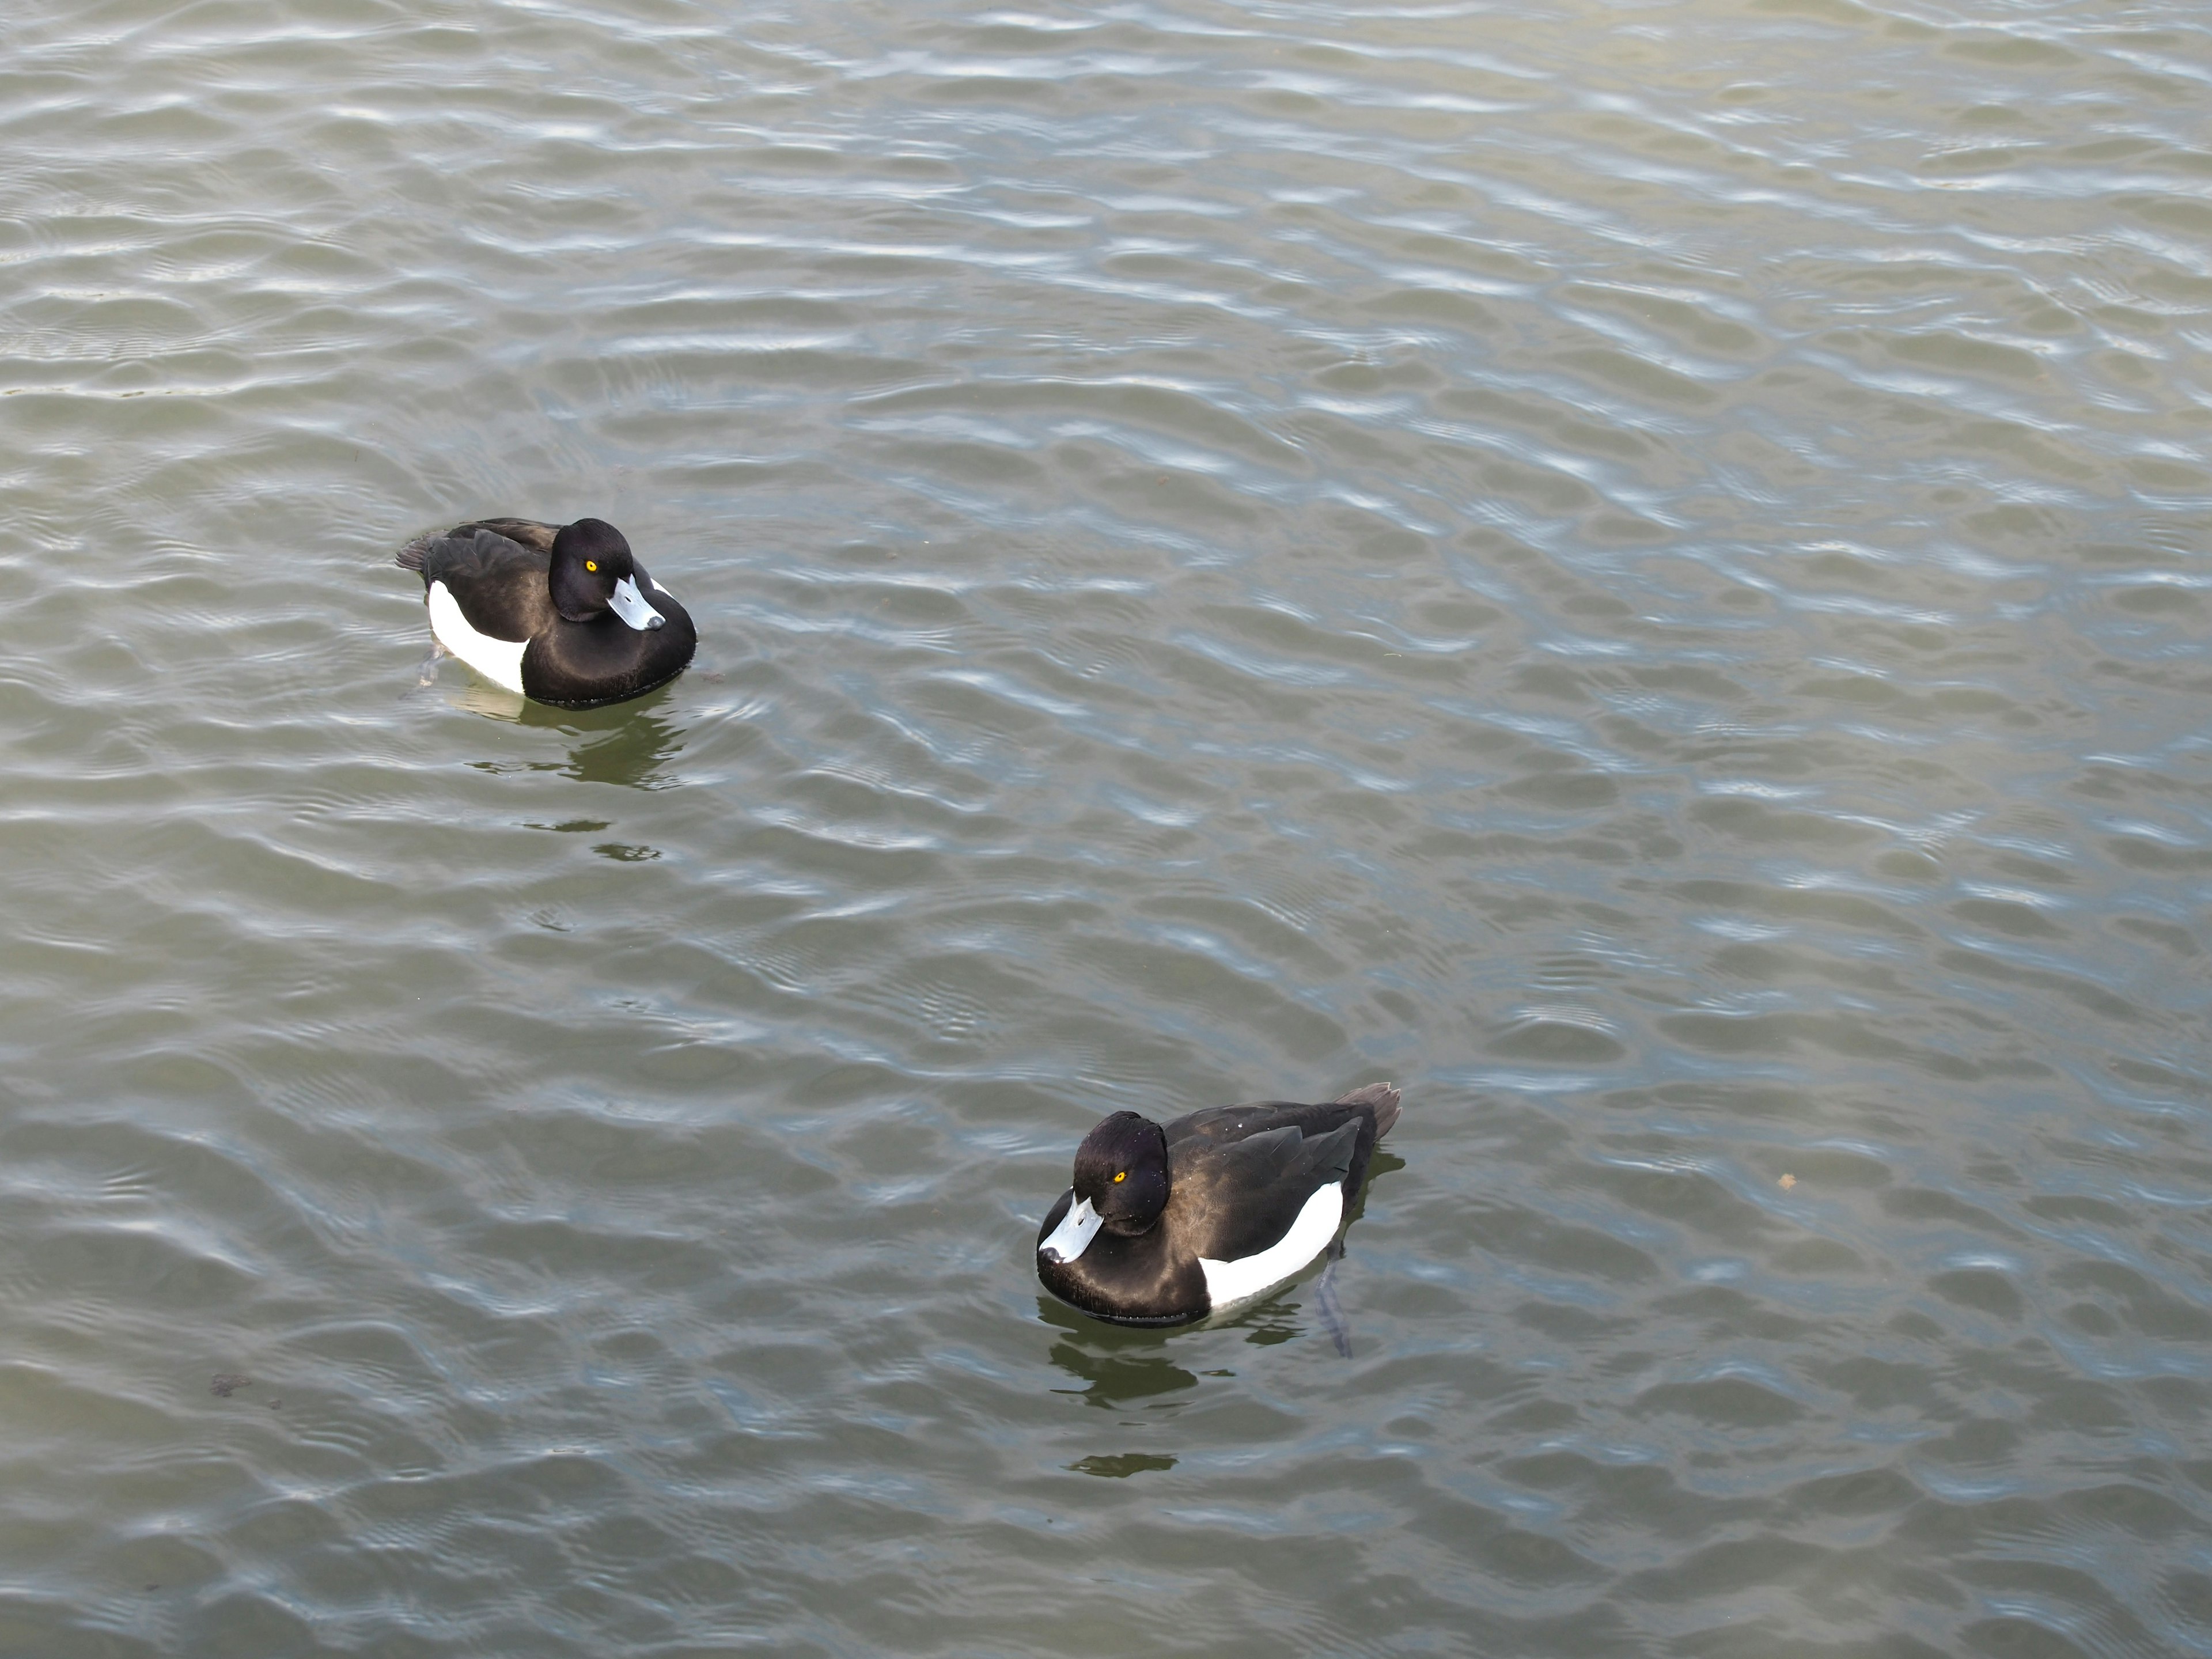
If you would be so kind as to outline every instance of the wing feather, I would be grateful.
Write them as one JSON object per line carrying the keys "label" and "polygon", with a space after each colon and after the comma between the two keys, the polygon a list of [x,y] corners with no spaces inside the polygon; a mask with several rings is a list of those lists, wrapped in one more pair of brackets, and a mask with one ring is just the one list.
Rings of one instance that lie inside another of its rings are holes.
{"label": "wing feather", "polygon": [[[526,547],[497,528],[468,524],[442,536],[422,538],[405,550],[415,558],[407,567],[420,571],[427,586],[443,580],[471,629],[490,639],[517,642],[529,640],[550,625],[556,617],[547,581],[548,556]],[[524,525],[526,521],[500,520],[500,524]]]}
{"label": "wing feather", "polygon": [[1286,1235],[1313,1193],[1325,1185],[1343,1183],[1352,1173],[1364,1120],[1354,1115],[1328,1133],[1309,1136],[1295,1125],[1285,1125],[1224,1143],[1188,1140],[1172,1152],[1171,1204],[1183,1212],[1178,1226],[1196,1253],[1221,1261],[1258,1255]]}

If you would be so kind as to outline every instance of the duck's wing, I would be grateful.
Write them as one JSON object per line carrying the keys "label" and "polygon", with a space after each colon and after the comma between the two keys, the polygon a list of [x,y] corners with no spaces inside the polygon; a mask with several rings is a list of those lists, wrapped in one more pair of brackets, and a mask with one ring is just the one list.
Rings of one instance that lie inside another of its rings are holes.
{"label": "duck's wing", "polygon": [[1285,1127],[1295,1127],[1306,1135],[1326,1134],[1346,1123],[1372,1116],[1376,1125],[1376,1138],[1388,1131],[1398,1116],[1399,1091],[1383,1084],[1357,1090],[1333,1102],[1316,1103],[1267,1101],[1201,1109],[1164,1125],[1164,1136],[1171,1147],[1186,1139],[1223,1146]]}
{"label": "duck's wing", "polygon": [[525,520],[498,520],[461,526],[446,534],[419,538],[402,551],[397,562],[422,574],[427,590],[442,581],[471,629],[489,639],[513,642],[527,641],[550,625],[556,617],[547,580],[549,556],[492,526],[498,525],[545,529]]}
{"label": "duck's wing", "polygon": [[562,526],[518,518],[492,518],[464,524],[447,532],[448,536],[459,537],[477,530],[488,530],[540,554],[550,555],[553,544]]}
{"label": "duck's wing", "polygon": [[545,567],[560,526],[523,519],[497,518],[464,523],[447,531],[417,537],[400,550],[394,560],[399,567],[425,574],[426,583],[435,579],[426,568],[433,550],[447,542],[470,543],[477,531],[486,531],[539,556],[540,569]]}
{"label": "duck's wing", "polygon": [[1177,1234],[1196,1255],[1218,1261],[1235,1261],[1259,1255],[1285,1239],[1315,1193],[1327,1186],[1346,1184],[1364,1163],[1361,1136],[1368,1123],[1364,1115],[1352,1115],[1322,1133],[1308,1134],[1296,1123],[1285,1123],[1225,1141],[1189,1138],[1170,1150],[1170,1204],[1178,1212]]}

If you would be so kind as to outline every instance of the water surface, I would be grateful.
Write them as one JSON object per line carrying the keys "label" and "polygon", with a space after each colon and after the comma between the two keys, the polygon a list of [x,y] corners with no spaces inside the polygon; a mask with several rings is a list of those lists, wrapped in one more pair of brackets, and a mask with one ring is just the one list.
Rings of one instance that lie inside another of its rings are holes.
{"label": "water surface", "polygon": [[[1922,3],[840,5],[25,0],[0,28],[1,843],[10,911],[0,972],[0,1652],[49,1655],[1303,1654],[2094,1656],[2212,1654],[2212,1191],[2203,920],[2212,884],[2210,28],[2181,3]],[[1389,1079],[1407,1101],[1335,1278],[1353,1352],[1338,1354],[1306,1279],[1213,1328],[1164,1336],[1108,1330],[1040,1297],[1030,1243],[1091,1121]],[[527,707],[425,655],[420,595],[390,556],[410,535],[487,513],[611,519],[702,622],[694,671],[637,704],[577,715]]]}

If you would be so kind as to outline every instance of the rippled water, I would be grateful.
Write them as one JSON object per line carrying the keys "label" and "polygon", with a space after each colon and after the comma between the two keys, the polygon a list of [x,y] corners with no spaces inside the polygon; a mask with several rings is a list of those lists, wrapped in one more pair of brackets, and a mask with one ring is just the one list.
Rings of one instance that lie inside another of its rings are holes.
{"label": "rippled water", "polygon": [[[2212,1195],[2204,919],[2211,884],[2212,26],[2183,3],[1737,3],[893,5],[22,0],[0,29],[0,839],[10,913],[0,977],[0,1647],[8,1655],[1337,1654],[2045,1656],[2212,1654]],[[1335,1091],[1388,1076],[1407,1101],[1336,1277],[1353,1354],[1339,1356],[1303,1283],[1216,1327],[1163,1337],[1104,1329],[1040,1297],[1033,1231],[1096,1115]],[[428,649],[404,539],[482,513],[611,518],[702,622],[694,672],[639,704],[578,715],[521,707]]]}

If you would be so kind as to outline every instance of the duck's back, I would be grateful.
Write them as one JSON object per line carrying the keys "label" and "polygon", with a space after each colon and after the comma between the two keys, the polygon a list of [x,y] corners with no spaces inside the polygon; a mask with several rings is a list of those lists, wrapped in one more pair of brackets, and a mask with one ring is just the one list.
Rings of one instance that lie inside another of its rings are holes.
{"label": "duck's back", "polygon": [[1334,1102],[1316,1103],[1267,1101],[1205,1109],[1165,1123],[1162,1128],[1171,1153],[1179,1143],[1188,1141],[1224,1146],[1288,1126],[1308,1136],[1328,1134],[1357,1118],[1374,1124],[1374,1138],[1379,1139],[1398,1119],[1400,1092],[1385,1085],[1370,1085]]}
{"label": "duck's back", "polygon": [[486,530],[505,538],[533,552],[548,556],[562,526],[539,521],[517,518],[501,517],[471,521],[447,532],[447,536],[460,537],[478,530]]}

